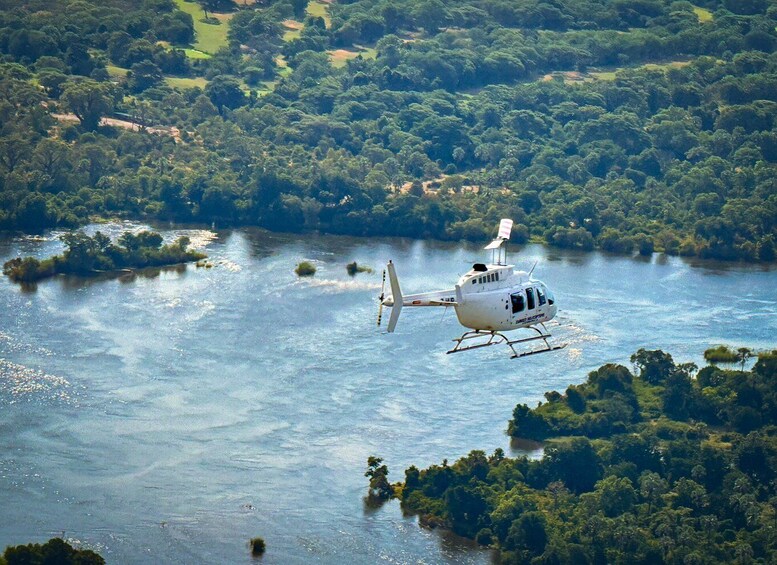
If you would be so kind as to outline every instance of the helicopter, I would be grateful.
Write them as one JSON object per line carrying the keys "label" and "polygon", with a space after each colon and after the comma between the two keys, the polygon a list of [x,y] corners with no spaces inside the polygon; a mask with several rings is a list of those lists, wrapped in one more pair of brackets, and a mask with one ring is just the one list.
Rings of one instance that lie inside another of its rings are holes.
{"label": "helicopter", "polygon": [[[454,340],[455,344],[448,354],[501,344],[506,344],[512,352],[511,359],[562,349],[567,345],[552,345],[547,340],[552,336],[544,324],[555,317],[558,308],[553,292],[542,282],[532,278],[534,267],[528,272],[514,270],[514,265],[507,265],[507,243],[510,237],[513,223],[512,219],[501,219],[497,237],[483,249],[492,251],[491,264],[475,263],[471,269],[461,277],[453,289],[402,295],[394,263],[390,259],[383,273],[383,285],[379,300],[378,327],[381,323],[383,307],[392,307],[387,332],[394,332],[403,307],[454,307],[459,323],[470,329]],[[537,335],[512,340],[502,332],[518,330],[530,330]],[[526,351],[515,350],[517,345],[539,340],[545,344],[543,348]],[[385,297],[386,272],[389,277],[391,296]]]}

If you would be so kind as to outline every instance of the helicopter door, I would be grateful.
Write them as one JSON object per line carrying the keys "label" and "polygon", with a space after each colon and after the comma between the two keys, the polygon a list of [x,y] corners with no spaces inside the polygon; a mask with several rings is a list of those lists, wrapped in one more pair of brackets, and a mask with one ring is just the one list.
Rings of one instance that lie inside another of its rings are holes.
{"label": "helicopter door", "polygon": [[535,308],[535,299],[534,295],[533,288],[527,288],[526,290],[527,304],[527,309],[531,310]]}

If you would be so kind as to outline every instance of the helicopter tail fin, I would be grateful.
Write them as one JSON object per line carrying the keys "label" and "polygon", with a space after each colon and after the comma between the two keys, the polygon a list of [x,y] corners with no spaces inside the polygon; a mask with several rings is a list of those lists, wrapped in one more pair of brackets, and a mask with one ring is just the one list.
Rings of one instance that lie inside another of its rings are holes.
{"label": "helicopter tail fin", "polygon": [[403,298],[401,292],[400,287],[393,262],[389,261],[387,267],[391,289],[393,301],[392,309],[387,329],[388,332],[393,332],[396,326],[403,304]]}

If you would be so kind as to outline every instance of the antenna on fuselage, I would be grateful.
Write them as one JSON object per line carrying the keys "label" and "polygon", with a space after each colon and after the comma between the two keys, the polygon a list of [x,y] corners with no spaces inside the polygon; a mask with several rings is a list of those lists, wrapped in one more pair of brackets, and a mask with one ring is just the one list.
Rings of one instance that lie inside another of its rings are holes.
{"label": "antenna on fuselage", "polygon": [[[512,219],[502,219],[500,222],[497,238],[487,245],[484,249],[492,251],[492,264],[501,265],[507,265],[507,250],[506,243],[510,238],[513,221]],[[496,255],[496,260],[494,259]]]}

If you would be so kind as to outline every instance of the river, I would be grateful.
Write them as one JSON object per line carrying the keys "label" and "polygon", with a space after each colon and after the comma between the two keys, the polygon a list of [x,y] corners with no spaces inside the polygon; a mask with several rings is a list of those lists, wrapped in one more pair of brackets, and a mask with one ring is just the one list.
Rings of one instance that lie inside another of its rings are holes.
{"label": "river", "polygon": [[[487,258],[481,246],[433,242],[274,234],[263,231],[163,230],[168,239],[186,233],[209,254],[213,269],[189,267],[107,279],[57,277],[26,290],[0,277],[0,547],[60,536],[98,551],[111,563],[252,563],[247,540],[260,535],[268,544],[263,563],[489,563],[491,555],[444,534],[422,528],[393,501],[376,510],[364,506],[366,458],[373,454],[385,459],[391,481],[402,480],[405,467],[452,461],[474,449],[516,454],[504,432],[516,402],[537,403],[547,391],[583,381],[588,371],[610,361],[630,366],[629,356],[641,347],[664,349],[678,361],[702,363],[702,350],[717,343],[766,349],[777,345],[777,270],[762,267],[696,262],[658,255],[645,259],[557,250],[533,244],[514,250],[510,261],[527,270],[537,261],[535,274],[554,291],[560,308],[553,340],[568,346],[558,352],[511,361],[506,348],[497,346],[453,355],[444,354],[461,330],[452,311],[405,308],[395,334],[385,334],[375,327],[382,265],[393,258],[404,293],[449,287],[474,263]],[[54,232],[42,238],[0,238],[0,262],[21,254],[46,257],[63,249]],[[298,279],[292,269],[305,258],[319,268],[313,278]],[[376,269],[350,278],[344,265],[353,260]],[[99,228],[115,234],[123,226],[112,224]]]}

